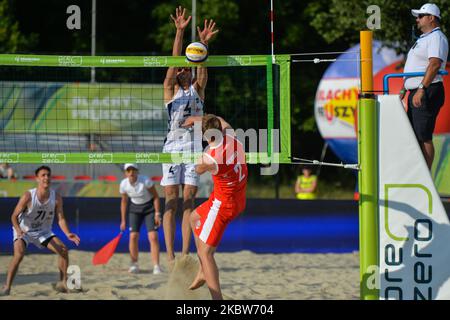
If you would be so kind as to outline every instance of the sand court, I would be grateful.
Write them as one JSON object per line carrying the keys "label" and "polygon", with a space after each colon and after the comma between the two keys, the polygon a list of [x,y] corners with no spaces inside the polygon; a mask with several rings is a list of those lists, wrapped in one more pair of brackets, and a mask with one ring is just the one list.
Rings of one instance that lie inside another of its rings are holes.
{"label": "sand court", "polygon": [[[129,255],[125,253],[116,253],[107,265],[94,267],[91,263],[93,252],[70,250],[70,264],[80,266],[82,293],[58,293],[51,287],[58,281],[57,256],[49,254],[29,254],[25,256],[15,280],[10,296],[0,298],[6,300],[48,299],[53,300],[173,300],[210,300],[209,290],[206,285],[193,291],[187,289],[196,275],[199,262],[195,253],[182,258],[179,253],[170,274],[165,253],[161,253],[161,265],[164,273],[153,276],[150,255],[140,252],[139,262],[142,272],[138,274],[129,274],[127,270],[129,266]],[[226,300],[271,300],[275,299],[296,300],[332,299],[359,300],[359,253],[333,254],[258,254],[248,251],[241,251],[231,253],[216,253],[216,258],[219,268],[222,291]],[[4,283],[11,255],[0,255],[0,282]]]}

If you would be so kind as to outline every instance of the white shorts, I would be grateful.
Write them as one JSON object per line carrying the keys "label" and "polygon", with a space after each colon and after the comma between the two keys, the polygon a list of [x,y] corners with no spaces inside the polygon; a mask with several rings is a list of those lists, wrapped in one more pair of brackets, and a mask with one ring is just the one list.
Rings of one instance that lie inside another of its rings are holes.
{"label": "white shorts", "polygon": [[25,233],[24,237],[18,238],[18,237],[15,229],[13,227],[13,241],[20,239],[24,240],[24,241],[27,247],[31,242],[33,244],[40,249],[45,248],[42,244],[43,243],[50,238],[55,236],[55,234],[50,230],[46,230],[34,231]]}
{"label": "white shorts", "polygon": [[163,177],[161,181],[161,186],[166,186],[183,184],[195,186],[198,186],[199,180],[199,175],[195,171],[195,164],[163,164]]}

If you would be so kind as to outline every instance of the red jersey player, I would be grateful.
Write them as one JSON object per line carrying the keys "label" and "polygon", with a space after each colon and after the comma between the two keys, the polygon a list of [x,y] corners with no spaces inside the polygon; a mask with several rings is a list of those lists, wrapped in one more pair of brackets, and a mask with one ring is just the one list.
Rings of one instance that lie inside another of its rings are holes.
{"label": "red jersey player", "polygon": [[237,140],[231,127],[226,121],[219,117],[210,114],[204,116],[190,117],[185,121],[184,126],[190,126],[197,121],[202,121],[202,131],[209,144],[196,165],[196,172],[200,174],[211,172],[214,184],[214,188],[208,200],[195,209],[191,215],[191,225],[195,238],[197,250],[201,265],[198,274],[189,288],[193,290],[201,287],[206,281],[212,297],[215,300],[223,298],[220,288],[218,269],[214,258],[214,254],[227,225],[245,209],[246,201],[246,187],[248,174],[243,145]]}

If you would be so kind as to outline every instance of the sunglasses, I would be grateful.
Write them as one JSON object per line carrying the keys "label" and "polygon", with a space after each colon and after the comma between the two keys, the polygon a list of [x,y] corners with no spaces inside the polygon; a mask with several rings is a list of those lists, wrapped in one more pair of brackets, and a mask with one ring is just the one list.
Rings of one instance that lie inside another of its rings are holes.
{"label": "sunglasses", "polygon": [[420,19],[421,19],[426,16],[430,16],[430,14],[418,14],[417,18],[418,17]]}
{"label": "sunglasses", "polygon": [[178,72],[187,71],[191,71],[191,69],[189,68],[178,68]]}

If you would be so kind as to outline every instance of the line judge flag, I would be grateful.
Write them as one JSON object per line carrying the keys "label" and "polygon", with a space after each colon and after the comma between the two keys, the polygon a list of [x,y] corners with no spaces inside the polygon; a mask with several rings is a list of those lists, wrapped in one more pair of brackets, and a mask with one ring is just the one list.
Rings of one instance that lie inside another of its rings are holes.
{"label": "line judge flag", "polygon": [[113,255],[120,240],[122,236],[123,232],[119,232],[121,233],[109,242],[96,253],[95,254],[92,261],[93,265],[107,264],[110,259]]}

